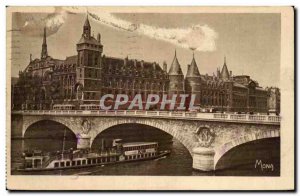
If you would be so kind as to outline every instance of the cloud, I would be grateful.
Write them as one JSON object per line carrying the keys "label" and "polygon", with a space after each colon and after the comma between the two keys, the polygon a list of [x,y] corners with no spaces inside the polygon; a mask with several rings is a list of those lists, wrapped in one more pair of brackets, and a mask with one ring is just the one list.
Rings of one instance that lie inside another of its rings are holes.
{"label": "cloud", "polygon": [[138,33],[143,34],[147,36],[158,40],[162,40],[183,48],[187,48],[192,50],[203,51],[214,51],[216,48],[215,40],[217,39],[217,35],[215,31],[206,25],[195,25],[186,29],[182,28],[172,29],[160,28],[141,24],[137,31]]}
{"label": "cloud", "polygon": [[192,50],[203,51],[212,51],[216,50],[216,39],[218,38],[218,34],[212,28],[207,25],[194,25],[190,27],[186,28],[165,28],[152,26],[142,23],[138,24],[127,21],[119,18],[115,16],[111,13],[95,8],[82,8],[67,7],[68,12],[75,13],[81,13],[88,12],[89,14],[94,20],[112,28],[114,28],[118,30],[122,30],[131,32],[136,33],[140,35],[144,35],[153,39],[165,41],[167,42],[183,48],[187,48]]}
{"label": "cloud", "polygon": [[68,13],[78,14],[81,13],[89,13],[90,18],[102,24],[118,30],[121,30],[139,34],[139,35],[143,35],[153,39],[160,40],[173,44],[179,47],[200,51],[212,51],[216,50],[216,39],[218,38],[218,34],[212,28],[207,25],[194,25],[190,27],[186,28],[166,28],[153,26],[141,23],[137,24],[119,18],[110,13],[98,8],[74,7],[56,7],[53,13],[43,15],[39,17],[34,17],[25,20],[19,28],[24,33],[33,36],[41,36],[45,26],[47,29],[47,36],[48,36],[57,32],[61,26],[65,23]]}
{"label": "cloud", "polygon": [[39,14],[39,13],[31,15],[31,18],[26,15],[20,16],[22,17],[18,19],[22,22],[18,22],[18,28],[21,32],[22,33],[31,36],[42,36],[44,27],[46,27],[47,32],[47,36],[49,36],[57,32],[59,29],[65,22],[67,16],[67,12],[59,7],[56,7],[54,11],[54,12],[46,14]]}

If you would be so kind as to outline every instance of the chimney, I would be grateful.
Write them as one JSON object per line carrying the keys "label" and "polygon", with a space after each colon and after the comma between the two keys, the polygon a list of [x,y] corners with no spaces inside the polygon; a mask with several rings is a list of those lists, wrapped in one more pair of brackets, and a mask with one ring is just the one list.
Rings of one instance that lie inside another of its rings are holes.
{"label": "chimney", "polygon": [[137,66],[137,61],[138,60],[134,59],[134,67],[136,70]]}
{"label": "chimney", "polygon": [[101,43],[101,34],[99,32],[97,35],[97,39],[98,43]]}
{"label": "chimney", "polygon": [[126,66],[128,61],[128,56],[124,58],[124,66]]}
{"label": "chimney", "polygon": [[163,71],[167,72],[167,64],[165,60],[163,63]]}
{"label": "chimney", "polygon": [[145,61],[141,60],[141,68],[143,71],[144,67],[144,62]]}

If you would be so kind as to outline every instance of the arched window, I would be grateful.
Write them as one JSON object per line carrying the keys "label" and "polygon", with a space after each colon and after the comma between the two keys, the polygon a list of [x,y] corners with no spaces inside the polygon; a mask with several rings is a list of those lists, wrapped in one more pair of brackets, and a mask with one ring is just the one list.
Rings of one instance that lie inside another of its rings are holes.
{"label": "arched window", "polygon": [[76,99],[79,100],[79,99],[82,100],[83,98],[83,88],[82,84],[78,84],[76,87]]}

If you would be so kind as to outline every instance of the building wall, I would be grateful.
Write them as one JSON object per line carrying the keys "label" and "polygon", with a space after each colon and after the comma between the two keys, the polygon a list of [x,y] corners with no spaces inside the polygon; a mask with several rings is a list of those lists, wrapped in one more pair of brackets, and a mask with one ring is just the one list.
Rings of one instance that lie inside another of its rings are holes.
{"label": "building wall", "polygon": [[[54,104],[73,104],[77,106],[81,104],[98,104],[102,95],[107,94],[124,94],[129,95],[129,103],[136,94],[141,94],[144,104],[148,94],[168,94],[169,96],[182,93],[191,94],[196,94],[196,98],[195,105],[200,106],[202,108],[213,109],[217,111],[240,112],[257,112],[280,111],[280,95],[279,91],[262,89],[257,82],[245,75],[235,76],[228,72],[226,62],[224,63],[227,78],[223,77],[224,73],[217,70],[217,76],[202,75],[198,77],[188,77],[184,78],[183,74],[168,74],[166,62],[163,69],[157,63],[140,61],[134,59],[109,57],[102,54],[103,46],[102,47],[99,33],[97,39],[87,33],[91,32],[88,26],[84,26],[84,30],[81,38],[77,45],[77,55],[68,57],[64,60],[55,59],[49,56],[39,59],[31,60],[26,69],[19,74],[19,81],[14,86],[14,109],[51,109]],[[177,68],[181,69],[175,53],[176,63]],[[43,46],[44,51],[46,46]]]}

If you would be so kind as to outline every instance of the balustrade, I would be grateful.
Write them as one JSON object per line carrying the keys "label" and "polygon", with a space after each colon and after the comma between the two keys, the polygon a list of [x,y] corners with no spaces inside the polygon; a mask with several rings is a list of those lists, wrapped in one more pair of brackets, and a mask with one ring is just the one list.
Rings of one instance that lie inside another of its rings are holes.
{"label": "balustrade", "polygon": [[67,115],[97,115],[101,116],[110,115],[116,116],[114,115],[135,116],[160,116],[164,118],[186,118],[201,119],[216,120],[229,121],[262,122],[279,123],[281,119],[280,116],[257,115],[241,114],[235,114],[213,113],[201,113],[191,112],[169,111],[153,111],[131,110],[27,110],[23,111],[13,111],[13,113],[18,113],[32,115],[38,114],[39,115],[43,115],[47,114],[52,115],[62,115],[60,114]]}

